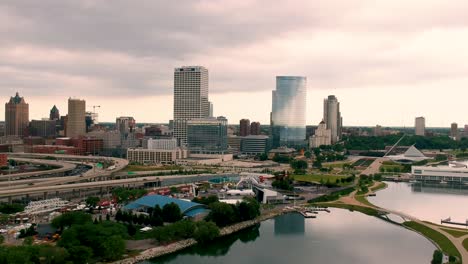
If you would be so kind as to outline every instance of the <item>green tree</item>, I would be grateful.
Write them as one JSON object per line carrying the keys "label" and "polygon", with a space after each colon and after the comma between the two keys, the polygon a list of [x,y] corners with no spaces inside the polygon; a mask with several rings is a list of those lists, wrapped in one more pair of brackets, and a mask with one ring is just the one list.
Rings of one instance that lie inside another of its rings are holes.
{"label": "green tree", "polygon": [[237,217],[236,212],[234,209],[235,207],[231,205],[225,203],[219,202],[215,202],[210,205],[211,210],[207,218],[211,221],[215,222],[217,226],[222,227],[226,226],[233,223],[237,221]]}
{"label": "green tree", "polygon": [[219,236],[220,232],[219,228],[217,227],[215,223],[211,222],[199,221],[201,222],[197,222],[195,231],[194,231],[193,235],[194,237],[197,241],[198,242],[202,244],[209,242],[213,240],[217,237]]}
{"label": "green tree", "polygon": [[104,260],[111,261],[118,260],[125,252],[125,242],[124,240],[121,236],[115,235],[105,238],[101,245],[102,253],[101,253]]}
{"label": "green tree", "polygon": [[242,202],[238,204],[237,208],[239,212],[239,216],[241,221],[251,220],[255,218],[260,215],[260,205],[257,200],[251,197],[246,197]]}
{"label": "green tree", "polygon": [[53,219],[51,223],[53,227],[58,228],[62,230],[66,227],[71,227],[72,225],[81,224],[85,224],[91,222],[92,222],[92,216],[89,214],[82,212],[67,212]]}
{"label": "green tree", "polygon": [[0,204],[0,213],[7,214],[12,214],[24,211],[24,205],[16,203],[9,204],[3,203],[5,204]]}
{"label": "green tree", "polygon": [[443,258],[443,253],[439,250],[435,250],[433,254],[433,258],[431,262],[431,264],[442,264]]}
{"label": "green tree", "polygon": [[100,200],[100,198],[98,197],[88,197],[86,200],[86,204],[91,207],[96,207]]}
{"label": "green tree", "polygon": [[91,248],[84,246],[76,245],[78,246],[73,246],[68,249],[70,256],[71,261],[75,264],[84,264],[89,263],[93,255],[93,252]]}
{"label": "green tree", "polygon": [[162,218],[164,222],[168,222],[172,223],[178,221],[182,219],[182,214],[178,205],[174,203],[165,204],[162,210]]}

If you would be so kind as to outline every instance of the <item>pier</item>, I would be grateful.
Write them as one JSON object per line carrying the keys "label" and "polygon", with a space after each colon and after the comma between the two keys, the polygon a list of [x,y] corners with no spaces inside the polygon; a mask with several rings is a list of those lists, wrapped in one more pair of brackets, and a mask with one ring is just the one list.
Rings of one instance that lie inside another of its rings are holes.
{"label": "pier", "polygon": [[457,225],[464,226],[468,228],[468,218],[465,223],[461,222],[455,222],[451,220],[451,217],[450,217],[446,219],[442,219],[441,222],[441,224],[446,224]]}

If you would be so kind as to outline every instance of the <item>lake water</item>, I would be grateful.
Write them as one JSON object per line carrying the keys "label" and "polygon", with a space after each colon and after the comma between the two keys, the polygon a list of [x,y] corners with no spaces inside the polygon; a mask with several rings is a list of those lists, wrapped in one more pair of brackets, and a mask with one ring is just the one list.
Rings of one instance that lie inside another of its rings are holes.
{"label": "lake water", "polygon": [[440,220],[451,217],[452,221],[461,222],[465,222],[468,218],[468,186],[460,185],[441,184],[403,183],[387,182],[388,188],[377,192],[377,196],[373,197],[368,197],[369,202],[381,207],[396,210],[411,215],[420,219],[430,221],[434,223],[440,224]]}
{"label": "lake water", "polygon": [[271,264],[298,263],[325,263],[336,264],[340,263],[373,264],[430,263],[435,246],[426,239],[418,234],[382,220],[355,212],[339,209],[332,209],[331,213],[321,212],[316,219],[304,219],[300,214],[287,214],[264,222],[254,227],[220,239],[208,245],[192,247],[183,251],[144,263],[197,264],[212,264],[216,263],[231,264],[247,263],[258,264],[267,263]]}

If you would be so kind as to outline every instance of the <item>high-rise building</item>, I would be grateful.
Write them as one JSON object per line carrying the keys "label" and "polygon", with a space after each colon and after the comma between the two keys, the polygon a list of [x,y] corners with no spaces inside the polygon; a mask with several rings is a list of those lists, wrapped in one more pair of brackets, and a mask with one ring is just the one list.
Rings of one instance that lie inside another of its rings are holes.
{"label": "high-rise building", "polygon": [[306,77],[290,76],[276,76],[276,89],[272,93],[271,131],[272,139],[272,143],[274,148],[287,145],[302,145],[305,143],[306,101],[307,90],[306,85]]}
{"label": "high-rise building", "polygon": [[32,120],[30,124],[30,132],[31,136],[36,136],[46,138],[56,137],[57,133],[56,124],[57,126],[57,121],[55,120],[50,120],[46,118],[45,118],[41,120]]}
{"label": "high-rise building", "polygon": [[423,117],[417,117],[415,120],[415,135],[421,136],[425,136],[426,132],[425,131],[425,118]]}
{"label": "high-rise building", "polygon": [[331,129],[331,138],[332,144],[337,142],[341,139],[342,129],[342,119],[340,109],[340,104],[337,99],[333,94],[327,97],[329,98],[324,99],[324,117],[323,119],[326,125],[327,129]]}
{"label": "high-rise building", "polygon": [[58,109],[55,104],[52,109],[50,111],[49,119],[52,120],[59,120],[60,118],[60,114]]}
{"label": "high-rise building", "polygon": [[174,135],[181,145],[185,145],[187,142],[187,121],[194,119],[204,118],[208,118],[210,114],[210,103],[208,99],[208,70],[201,66],[185,66],[180,68],[176,68],[174,72]]}
{"label": "high-rise building", "polygon": [[24,98],[19,96],[18,91],[15,96],[10,98],[9,102],[5,104],[5,136],[25,136],[27,132],[27,128],[29,124],[29,105],[25,102]]}
{"label": "high-rise building", "polygon": [[326,124],[323,120],[319,125],[317,129],[316,128],[315,133],[313,136],[309,138],[309,144],[311,148],[317,148],[323,145],[331,145],[332,143],[332,134],[331,129],[327,129]]}
{"label": "high-rise building", "polygon": [[250,125],[250,134],[253,135],[259,135],[261,134],[261,130],[260,123],[258,122],[252,122]]}
{"label": "high-rise building", "polygon": [[219,117],[215,118],[208,118],[192,119],[187,121],[187,144],[190,152],[195,153],[203,153],[214,154],[226,152],[228,148],[227,137],[227,119],[224,117]]}
{"label": "high-rise building", "polygon": [[68,103],[68,114],[66,128],[66,136],[72,138],[86,135],[86,104],[85,100],[75,99],[69,98]]}
{"label": "high-rise building", "polygon": [[123,135],[131,133],[133,133],[135,129],[136,123],[135,119],[132,117],[119,117],[117,118],[116,119],[116,130],[117,130]]}
{"label": "high-rise building", "polygon": [[451,126],[451,130],[450,135],[454,140],[458,140],[460,139],[459,135],[458,124],[456,123],[452,123]]}
{"label": "high-rise building", "polygon": [[248,119],[241,119],[240,121],[239,136],[244,137],[249,135],[250,133],[250,120]]}

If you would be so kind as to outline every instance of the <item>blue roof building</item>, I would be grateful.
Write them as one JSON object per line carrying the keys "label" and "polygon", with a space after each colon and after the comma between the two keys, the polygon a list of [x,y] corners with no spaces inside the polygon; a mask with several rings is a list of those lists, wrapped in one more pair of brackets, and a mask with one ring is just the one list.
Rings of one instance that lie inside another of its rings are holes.
{"label": "blue roof building", "polygon": [[148,208],[152,208],[158,205],[162,208],[167,204],[174,203],[178,205],[183,215],[188,217],[195,218],[206,215],[209,211],[206,205],[201,204],[174,198],[166,196],[158,195],[148,195],[141,198],[130,203],[122,208],[125,210],[145,210]]}

